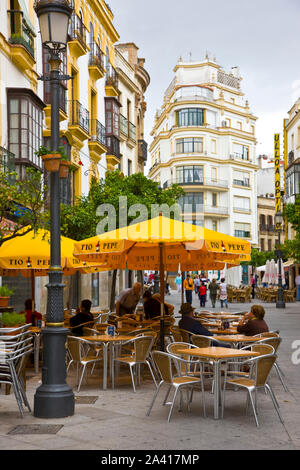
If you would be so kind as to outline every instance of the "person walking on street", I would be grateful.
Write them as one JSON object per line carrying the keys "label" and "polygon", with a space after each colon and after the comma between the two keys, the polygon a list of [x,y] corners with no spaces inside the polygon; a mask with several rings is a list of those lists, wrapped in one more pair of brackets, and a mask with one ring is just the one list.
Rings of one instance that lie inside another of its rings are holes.
{"label": "person walking on street", "polygon": [[193,280],[190,275],[191,274],[187,274],[186,278],[184,281],[184,287],[186,298],[186,302],[190,303],[192,306],[192,294],[194,286]]}
{"label": "person walking on street", "polygon": [[216,300],[218,291],[218,287],[215,277],[210,284],[208,288],[210,292],[210,299],[212,304],[212,308],[215,308]]}
{"label": "person walking on street", "polygon": [[199,277],[198,275],[195,275],[194,280],[194,291],[196,295],[198,295],[200,286],[200,282]]}
{"label": "person walking on street", "polygon": [[255,275],[253,275],[251,279],[252,293],[252,299],[256,298],[255,297],[255,293],[256,281]]}
{"label": "person walking on street", "polygon": [[223,308],[224,301],[225,303],[226,308],[228,308],[227,297],[227,286],[225,282],[225,278],[222,278],[221,281],[219,288],[220,296],[221,308]]}
{"label": "person walking on street", "polygon": [[296,299],[298,301],[300,301],[300,274],[298,274],[295,279],[295,281],[297,289],[296,294],[297,294]]}
{"label": "person walking on street", "polygon": [[201,307],[205,307],[206,299],[206,292],[207,290],[204,282],[202,282],[200,287],[199,288],[200,308]]}

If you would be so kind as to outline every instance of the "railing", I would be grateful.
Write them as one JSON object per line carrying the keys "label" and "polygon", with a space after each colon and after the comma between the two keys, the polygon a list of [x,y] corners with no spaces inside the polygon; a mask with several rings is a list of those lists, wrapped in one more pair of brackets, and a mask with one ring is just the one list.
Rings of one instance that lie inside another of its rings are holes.
{"label": "railing", "polygon": [[240,79],[231,75],[227,74],[226,73],[219,70],[218,71],[217,80],[218,82],[231,87],[239,89],[240,87]]}
{"label": "railing", "polygon": [[238,211],[246,213],[250,213],[251,211],[251,209],[249,208],[238,207],[234,206],[233,209],[236,211]]}
{"label": "railing", "polygon": [[70,102],[71,106],[70,107],[71,111],[70,116],[70,123],[73,125],[79,125],[82,129],[88,133],[89,133],[89,111],[85,108],[83,107],[79,101],[75,100],[71,100]]}
{"label": "railing", "polygon": [[89,58],[89,66],[96,66],[102,70],[103,72],[104,70],[104,63],[103,54],[99,46],[96,42],[93,41],[93,42],[89,44],[90,49]]}
{"label": "railing", "polygon": [[251,236],[250,232],[249,231],[235,230],[234,235],[235,237],[242,238],[250,238]]}
{"label": "railing", "polygon": [[92,119],[91,122],[91,141],[96,141],[105,146],[106,146],[106,128],[96,119]]}
{"label": "railing", "polygon": [[[60,82],[59,87],[59,106],[61,110],[65,113],[67,113],[67,108],[66,89]],[[44,81],[44,102],[47,104],[51,104],[51,88],[50,81]]]}
{"label": "railing", "polygon": [[228,207],[220,206],[215,206],[205,205],[204,208],[204,212],[206,213],[210,213],[222,215],[228,215],[229,213]]}
{"label": "railing", "polygon": [[135,141],[136,141],[136,126],[132,123],[130,121],[128,122],[129,138],[131,139]]}
{"label": "railing", "polygon": [[249,157],[249,155],[235,152],[236,153],[230,154],[230,158],[236,160],[240,160],[251,161]]}
{"label": "railing", "polygon": [[106,140],[107,154],[110,155],[114,155],[118,158],[120,158],[120,143],[118,139],[116,137],[112,136],[106,136]]}
{"label": "railing", "polygon": [[118,75],[116,71],[112,65],[110,64],[109,63],[106,67],[106,86],[113,86],[117,91],[118,89]]}
{"label": "railing", "polygon": [[228,181],[226,180],[220,180],[208,178],[202,178],[201,180],[195,181],[184,181],[183,182],[181,178],[175,178],[171,183],[171,180],[166,181],[164,184],[167,187],[171,185],[172,184],[177,184],[181,186],[187,185],[210,186],[225,188],[228,188]]}
{"label": "railing", "polygon": [[128,133],[129,129],[128,126],[128,121],[126,117],[121,114],[120,115],[120,131],[125,135],[128,137]]}
{"label": "railing", "polygon": [[23,12],[20,10],[8,10],[9,17],[9,21],[11,25],[11,30],[9,40],[10,44],[18,44],[23,45],[30,54],[34,59],[34,41],[32,33],[25,23],[23,19]]}
{"label": "railing", "polygon": [[73,12],[71,16],[71,19],[69,25],[69,30],[68,34],[69,36],[69,40],[78,40],[85,48],[86,46],[86,37],[87,31],[85,26],[82,20]]}
{"label": "railing", "polygon": [[275,225],[264,224],[260,224],[259,226],[259,230],[262,232],[274,232],[276,231],[275,226]]}
{"label": "railing", "polygon": [[[0,172],[6,173],[10,173],[15,172],[16,168],[15,163],[15,155],[11,152],[4,148],[0,146]],[[8,182],[12,184],[15,180],[15,176],[9,174],[8,178]]]}
{"label": "railing", "polygon": [[241,180],[233,179],[233,184],[246,187],[250,187],[250,182],[245,180]]}
{"label": "railing", "polygon": [[146,141],[142,140],[138,140],[138,157],[143,159],[145,163],[147,160],[147,153],[148,145]]}

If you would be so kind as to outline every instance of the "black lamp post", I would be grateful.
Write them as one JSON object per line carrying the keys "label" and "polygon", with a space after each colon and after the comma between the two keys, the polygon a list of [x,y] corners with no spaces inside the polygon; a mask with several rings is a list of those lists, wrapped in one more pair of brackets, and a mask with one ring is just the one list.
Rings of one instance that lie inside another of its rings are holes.
{"label": "black lamp post", "polygon": [[[46,321],[46,326],[42,331],[43,349],[42,385],[37,388],[34,398],[34,416],[42,418],[59,418],[74,415],[74,395],[72,390],[66,383],[66,340],[68,331],[64,326],[63,284],[62,279],[60,229],[60,196],[59,171],[51,172],[50,187],[50,249],[51,265],[49,271],[49,276]],[[59,53],[66,48],[67,41],[68,25],[72,10],[67,0],[37,0],[35,4],[35,10],[39,20],[42,42],[43,46],[50,50],[50,58],[49,62],[51,67],[50,77],[41,77],[42,80],[50,80],[51,86],[51,151],[57,151],[59,144],[59,86],[60,80],[70,78],[60,75],[59,69],[60,61]]]}
{"label": "black lamp post", "polygon": [[278,292],[277,299],[276,308],[285,308],[284,295],[283,291],[282,276],[281,272],[282,270],[282,253],[280,249],[281,241],[281,228],[283,221],[283,216],[282,214],[279,210],[275,215],[275,226],[278,231],[278,248],[275,252],[278,262]]}

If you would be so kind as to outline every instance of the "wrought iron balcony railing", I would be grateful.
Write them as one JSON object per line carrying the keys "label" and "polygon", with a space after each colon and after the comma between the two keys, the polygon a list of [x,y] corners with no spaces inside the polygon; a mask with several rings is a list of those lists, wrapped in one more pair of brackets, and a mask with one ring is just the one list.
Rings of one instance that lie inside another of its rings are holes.
{"label": "wrought iron balcony railing", "polygon": [[106,140],[107,154],[109,155],[113,155],[120,159],[120,143],[118,139],[116,137],[112,136],[106,136]]}
{"label": "wrought iron balcony railing", "polygon": [[18,44],[23,45],[30,54],[34,59],[34,39],[31,30],[27,27],[26,23],[23,18],[23,12],[20,10],[8,10],[9,19],[10,27],[10,33],[9,42],[12,44]]}
{"label": "wrought iron balcony railing", "polygon": [[104,72],[104,63],[103,54],[99,46],[96,42],[92,41],[89,45],[90,49],[89,58],[89,66],[96,66]]}
{"label": "wrought iron balcony railing", "polygon": [[92,119],[91,122],[91,141],[96,141],[100,143],[102,145],[106,146],[106,128],[96,119]]}
{"label": "wrought iron balcony railing", "polygon": [[[59,106],[61,110],[65,113],[67,113],[67,104],[66,93],[67,91],[65,87],[61,82],[59,85]],[[51,105],[51,86],[49,81],[44,81],[44,102],[47,104]]]}
{"label": "wrought iron balcony railing", "polygon": [[128,130],[129,138],[135,141],[136,141],[136,126],[132,123],[129,121],[128,124]]}
{"label": "wrought iron balcony railing", "polygon": [[85,26],[83,22],[80,17],[79,17],[73,12],[71,16],[71,19],[69,25],[69,30],[68,32],[69,40],[78,40],[85,48],[87,44],[86,40],[87,32],[87,31]]}
{"label": "wrought iron balcony railing", "polygon": [[118,89],[118,76],[117,72],[111,64],[108,64],[106,67],[106,86],[113,86],[117,91]]}
{"label": "wrought iron balcony railing", "polygon": [[71,125],[77,125],[81,127],[86,133],[89,133],[89,111],[85,108],[83,107],[79,101],[75,100],[71,100],[70,103],[70,112],[69,121]]}
{"label": "wrought iron balcony railing", "polygon": [[120,115],[120,130],[122,133],[128,137],[129,133],[128,132],[129,130],[128,125],[128,121],[126,117],[121,114]]}

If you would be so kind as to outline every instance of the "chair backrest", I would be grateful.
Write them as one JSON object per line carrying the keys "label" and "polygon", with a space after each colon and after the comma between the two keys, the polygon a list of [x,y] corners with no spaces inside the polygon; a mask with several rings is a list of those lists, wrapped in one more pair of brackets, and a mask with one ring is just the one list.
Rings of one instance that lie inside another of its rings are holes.
{"label": "chair backrest", "polygon": [[177,352],[179,351],[177,350],[184,349],[190,349],[194,346],[189,343],[183,342],[175,342],[167,345],[167,352],[173,355],[176,355],[181,356],[181,354]]}
{"label": "chair backrest", "polygon": [[169,353],[167,353],[159,351],[153,351],[152,354],[154,361],[159,372],[162,380],[170,385],[173,381],[172,366],[171,356],[172,357]]}
{"label": "chair backrest", "polygon": [[175,342],[179,342],[183,339],[182,338],[179,327],[175,326],[172,326],[170,330]]}
{"label": "chair backrest", "polygon": [[275,353],[274,347],[268,344],[253,344],[251,348],[252,351],[257,352],[261,355],[271,355]]}
{"label": "chair backrest", "polygon": [[273,337],[277,337],[280,335],[276,332],[263,332],[262,334],[261,332],[261,336],[262,338]]}
{"label": "chair backrest", "polygon": [[276,353],[277,351],[277,350],[282,340],[282,338],[277,336],[278,337],[272,337],[264,338],[260,340],[259,339],[259,343],[264,343],[273,346],[273,347]]}
{"label": "chair backrest", "polygon": [[256,371],[255,382],[256,386],[260,387],[265,385],[268,378],[270,372],[277,358],[276,354],[272,354],[274,355],[270,355],[259,357],[257,358],[256,367]]}
{"label": "chair backrest", "polygon": [[96,329],[85,327],[83,327],[83,336],[95,336],[99,335],[99,331]]}
{"label": "chair backrest", "polygon": [[190,342],[191,333],[188,331],[180,328],[179,330],[181,334],[183,342],[188,343]]}
{"label": "chair backrest", "polygon": [[67,340],[67,344],[68,350],[73,360],[81,362],[82,354],[82,349],[81,351],[82,344],[82,340],[78,337],[72,336],[68,336]]}
{"label": "chair backrest", "polygon": [[139,336],[141,337],[137,337],[134,341],[134,346],[135,358],[136,362],[144,362],[147,358],[151,350],[154,341],[154,337],[152,336]]}
{"label": "chair backrest", "polygon": [[192,335],[191,338],[192,344],[193,344],[198,347],[201,348],[209,347],[211,345],[211,341],[212,341],[211,337],[200,335]]}

